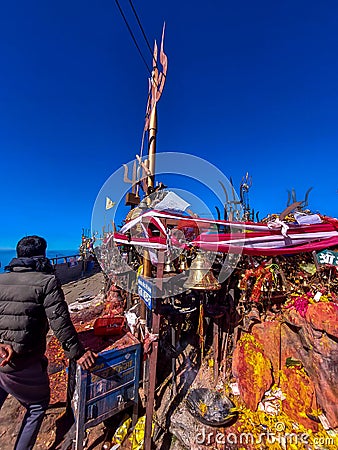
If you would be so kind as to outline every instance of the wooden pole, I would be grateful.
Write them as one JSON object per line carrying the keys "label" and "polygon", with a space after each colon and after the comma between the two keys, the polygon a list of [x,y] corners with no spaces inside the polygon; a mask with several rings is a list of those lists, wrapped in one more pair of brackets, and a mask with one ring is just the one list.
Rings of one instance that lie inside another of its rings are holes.
{"label": "wooden pole", "polygon": [[[158,347],[158,339],[152,343],[152,350],[149,359],[149,385],[147,397],[145,429],[144,440],[144,450],[151,450],[152,421],[153,415],[155,394],[156,376],[157,365]],[[162,285],[164,262],[164,252],[159,252],[157,270],[157,287],[159,293],[162,289]],[[152,334],[159,335],[161,318],[160,314],[156,313],[156,306],[155,310],[152,314]]]}
{"label": "wooden pole", "polygon": [[[141,314],[140,313],[141,321],[141,325],[150,330],[152,325],[151,323],[152,319],[152,312],[146,308],[145,302],[141,302],[140,308]],[[143,386],[146,402],[149,389],[149,360],[148,358],[144,361],[143,368]],[[152,277],[151,264],[148,250],[144,250],[143,265],[143,274],[148,277]]]}
{"label": "wooden pole", "polygon": [[216,386],[218,381],[219,365],[219,320],[218,318],[214,318],[213,327],[213,347],[214,367],[214,386]]}
{"label": "wooden pole", "polygon": [[[144,249],[143,258],[143,269],[142,274],[146,277],[150,277],[152,276],[151,263],[149,254],[148,250]],[[142,303],[141,301],[140,308],[140,313],[141,323],[144,327],[145,326],[146,314],[146,306],[143,301]]]}
{"label": "wooden pole", "polygon": [[[175,396],[177,395],[176,376],[176,357],[174,356],[173,355],[171,363],[172,367],[172,395]],[[176,349],[176,331],[174,325],[175,324],[171,324],[171,342],[173,349]],[[174,304],[174,299],[173,302]]]}

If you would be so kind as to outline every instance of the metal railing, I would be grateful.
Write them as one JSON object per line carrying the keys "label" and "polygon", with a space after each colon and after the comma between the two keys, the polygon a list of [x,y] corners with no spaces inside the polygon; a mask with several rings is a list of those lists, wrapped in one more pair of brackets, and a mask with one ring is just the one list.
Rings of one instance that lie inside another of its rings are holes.
{"label": "metal railing", "polygon": [[79,254],[74,254],[76,255],[64,256],[58,256],[50,258],[49,258],[53,266],[60,264],[66,264],[77,261],[80,256]]}

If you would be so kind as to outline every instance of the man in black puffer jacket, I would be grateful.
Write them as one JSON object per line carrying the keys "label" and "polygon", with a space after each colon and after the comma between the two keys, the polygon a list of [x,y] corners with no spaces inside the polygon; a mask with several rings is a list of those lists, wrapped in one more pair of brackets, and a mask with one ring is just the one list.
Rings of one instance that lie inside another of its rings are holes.
{"label": "man in black puffer jacket", "polygon": [[48,321],[54,333],[62,345],[68,357],[77,360],[83,369],[88,369],[95,364],[96,355],[90,350],[86,351],[80,342],[78,336],[70,318],[67,304],[59,281],[53,274],[53,268],[46,256],[47,243],[43,238],[36,236],[29,236],[20,240],[17,245],[17,257],[5,268],[8,272],[0,275],[0,345],[5,349],[5,364],[0,365],[0,409],[9,393],[13,395],[27,410],[15,446],[15,450],[28,450],[33,448],[50,398],[49,381],[47,373],[48,360],[44,355],[46,348],[46,337],[48,330]]}

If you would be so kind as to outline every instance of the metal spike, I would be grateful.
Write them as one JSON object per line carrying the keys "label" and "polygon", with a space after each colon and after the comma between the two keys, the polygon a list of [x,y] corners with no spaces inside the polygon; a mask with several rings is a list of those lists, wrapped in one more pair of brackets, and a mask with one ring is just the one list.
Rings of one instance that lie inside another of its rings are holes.
{"label": "metal spike", "polygon": [[297,202],[296,196],[296,192],[294,188],[293,187],[291,192],[293,203]]}
{"label": "metal spike", "polygon": [[309,194],[313,188],[314,187],[310,187],[307,191],[305,195],[305,198],[303,203],[303,207],[309,206],[308,205],[308,200]]}
{"label": "metal spike", "polygon": [[287,207],[290,206],[291,198],[291,192],[288,190],[287,189],[288,194]]}

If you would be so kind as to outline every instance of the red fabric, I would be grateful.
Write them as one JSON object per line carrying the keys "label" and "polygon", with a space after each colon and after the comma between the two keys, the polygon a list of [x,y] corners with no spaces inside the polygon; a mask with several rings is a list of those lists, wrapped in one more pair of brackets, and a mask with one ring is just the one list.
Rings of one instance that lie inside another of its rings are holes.
{"label": "red fabric", "polygon": [[[210,224],[224,225],[237,228],[240,232],[224,233],[203,233],[196,237],[190,237],[191,241],[178,242],[173,235],[171,241],[173,247],[187,248],[194,246],[207,251],[253,255],[269,256],[307,252],[321,250],[333,246],[338,246],[338,220],[326,217],[321,219],[326,223],[309,225],[288,224],[287,237],[282,236],[281,229],[270,229],[267,224],[250,222],[232,222],[195,218],[163,212],[148,211],[138,219],[144,220],[143,224],[147,227],[147,223],[151,223],[159,228],[158,224],[155,219],[178,219],[177,227],[182,229],[192,227],[196,229],[204,229]],[[160,249],[166,249],[167,242],[161,229],[162,237],[129,237],[121,233],[114,233],[114,238],[118,244],[128,244]],[[250,228],[253,232],[242,232],[246,228]]]}
{"label": "red fabric", "polygon": [[319,241],[308,244],[304,244],[291,247],[273,248],[261,248],[257,247],[255,248],[236,246],[234,244],[230,245],[222,245],[214,246],[210,244],[206,243],[199,243],[193,244],[206,251],[215,251],[223,253],[234,253],[255,256],[273,256],[280,255],[297,254],[305,252],[309,252],[322,250],[334,246],[338,246],[338,236],[335,237]]}

